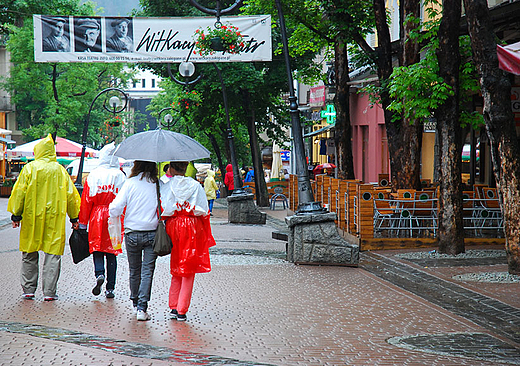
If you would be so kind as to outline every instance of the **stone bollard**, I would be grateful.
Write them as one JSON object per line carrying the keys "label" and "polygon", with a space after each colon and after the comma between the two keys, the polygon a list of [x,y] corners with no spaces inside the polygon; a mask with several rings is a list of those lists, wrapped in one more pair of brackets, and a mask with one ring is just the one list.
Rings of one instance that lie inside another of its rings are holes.
{"label": "stone bollard", "polygon": [[349,243],[338,234],[335,223],[336,213],[325,213],[321,214],[303,214],[286,217],[286,222],[289,227],[289,232],[287,252],[287,260],[296,264],[340,265],[357,266],[359,262],[359,246],[354,244]]}
{"label": "stone bollard", "polygon": [[233,195],[227,197],[228,205],[228,221],[231,223],[254,224],[266,224],[266,213],[260,212],[254,202],[253,198],[253,194],[249,193]]}

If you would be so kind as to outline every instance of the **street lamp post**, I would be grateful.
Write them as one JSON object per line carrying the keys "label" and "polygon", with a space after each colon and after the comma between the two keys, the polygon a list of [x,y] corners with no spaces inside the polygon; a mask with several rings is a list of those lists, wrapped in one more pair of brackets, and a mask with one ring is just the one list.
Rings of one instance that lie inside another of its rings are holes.
{"label": "street lamp post", "polygon": [[299,205],[295,215],[285,218],[291,234],[288,236],[287,251],[287,259],[292,262],[300,264],[308,264],[357,265],[359,261],[359,245],[349,243],[338,234],[335,222],[337,215],[333,212],[329,213],[321,206],[321,202],[315,202],[310,183],[304,151],[303,139],[296,96],[295,96],[289,56],[285,23],[280,0],[274,0],[278,11],[289,87],[290,114],[296,159],[296,167],[298,179],[298,187]]}
{"label": "street lamp post", "polygon": [[324,213],[327,211],[321,206],[321,202],[315,202],[310,182],[305,155],[303,138],[297,101],[294,88],[288,48],[285,22],[280,0],[275,0],[276,6],[278,10],[284,55],[288,80],[290,109],[290,115],[294,144],[296,163],[296,170],[298,182],[298,191],[299,205],[296,214],[315,214]]}
{"label": "street lamp post", "polygon": [[199,74],[195,79],[190,81],[189,79],[194,75],[195,71],[195,65],[191,62],[185,61],[180,63],[178,68],[179,72],[184,78],[184,83],[176,78],[171,71],[171,67],[170,64],[167,64],[167,70],[169,75],[172,80],[178,84],[182,85],[185,87],[195,84],[201,79],[203,75]]}
{"label": "street lamp post", "polygon": [[[242,182],[239,171],[236,156],[236,152],[234,142],[234,138],[230,123],[227,95],[221,72],[216,63],[213,63],[220,81],[227,123],[228,140],[230,152],[231,163],[233,170],[234,191],[232,195],[228,197],[228,218],[229,222],[234,223],[265,224],[266,220],[266,214],[259,211],[253,201],[253,195],[245,191],[242,187]],[[219,25],[221,15],[232,12],[242,4],[242,0],[236,0],[229,8],[221,9],[221,0],[216,0],[216,9],[210,9],[198,4],[196,0],[190,0],[190,3],[199,10],[204,13],[216,16],[215,28]]]}
{"label": "street lamp post", "polygon": [[232,195],[233,196],[246,194],[247,193],[242,187],[242,181],[238,168],[238,164],[236,156],[236,151],[235,149],[233,132],[231,127],[227,99],[227,94],[224,82],[219,68],[216,63],[213,63],[220,81],[224,104],[225,113],[226,113],[228,140],[229,145],[231,162],[233,170],[234,185],[234,189]]}
{"label": "street lamp post", "polygon": [[103,95],[113,91],[118,93],[122,95],[124,99],[124,103],[123,104],[118,96],[114,95],[108,99],[108,107],[106,98],[103,103],[103,108],[109,112],[113,113],[114,115],[121,112],[126,109],[128,102],[129,98],[127,94],[122,90],[118,88],[110,87],[112,88],[107,88],[98,93],[91,103],[88,113],[87,118],[84,123],[82,138],[82,149],[79,167],[75,185],[81,195],[83,189],[82,180],[82,176],[85,156],[86,148],[86,143],[89,123],[91,114],[94,104],[99,97]]}
{"label": "street lamp post", "polygon": [[[247,193],[242,187],[242,180],[240,176],[236,154],[233,132],[231,127],[227,99],[227,95],[221,72],[216,63],[213,63],[220,81],[227,123],[228,141],[230,152],[231,163],[233,170],[234,189],[232,196],[243,195]],[[219,0],[216,0],[216,8],[214,9],[207,8],[197,3],[197,0],[190,0],[190,3],[199,10],[204,13],[211,15],[215,15],[217,19],[217,23],[220,23],[220,16],[224,14],[232,12],[240,6],[243,0],[237,0],[229,7],[221,10],[221,4]]]}
{"label": "street lamp post", "polygon": [[164,108],[159,111],[157,120],[158,122],[158,126],[162,125],[163,126],[170,130],[174,127],[178,120],[174,120],[173,116],[169,113],[165,115],[163,119],[161,119],[161,115],[166,111],[171,110],[173,109],[171,107],[168,107]]}

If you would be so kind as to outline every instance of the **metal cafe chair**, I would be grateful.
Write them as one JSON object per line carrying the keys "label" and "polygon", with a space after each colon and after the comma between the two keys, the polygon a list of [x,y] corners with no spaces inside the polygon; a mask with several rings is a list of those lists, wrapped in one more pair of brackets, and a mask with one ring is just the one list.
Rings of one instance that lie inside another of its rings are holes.
{"label": "metal cafe chair", "polygon": [[396,211],[396,207],[394,201],[390,198],[389,193],[385,192],[378,192],[376,197],[373,201],[374,205],[374,215],[373,219],[374,227],[374,232],[380,233],[384,230],[389,230],[389,236],[393,236],[394,229],[396,222],[397,217]]}
{"label": "metal cafe chair", "polygon": [[[413,225],[416,220],[413,215],[415,194],[415,189],[397,189],[396,211],[398,215],[397,222],[398,237],[402,237],[402,233],[406,234],[409,233],[409,237],[413,237]],[[418,226],[418,223],[415,224]]]}
{"label": "metal cafe chair", "polygon": [[434,191],[417,191],[416,196],[414,202],[414,208],[412,212],[413,217],[418,224],[418,230],[424,234],[428,233],[432,233],[434,237],[436,236],[437,226],[438,221],[437,206],[437,199],[434,198]]}

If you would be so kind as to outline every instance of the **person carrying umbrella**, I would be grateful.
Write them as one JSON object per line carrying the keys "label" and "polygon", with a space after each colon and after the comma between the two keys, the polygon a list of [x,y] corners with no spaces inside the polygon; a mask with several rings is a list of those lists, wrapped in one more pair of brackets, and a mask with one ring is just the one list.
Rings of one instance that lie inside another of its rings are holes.
{"label": "person carrying umbrella", "polygon": [[[188,255],[187,251],[182,253],[185,260],[182,264],[174,267],[183,269],[175,272],[185,276],[191,276],[191,286],[189,290],[188,307],[195,272],[210,271],[208,249],[200,248],[200,244],[210,246],[215,244],[211,234],[209,223],[208,206],[205,193],[202,187],[196,180],[183,176],[189,161],[210,157],[210,151],[189,136],[161,129],[136,133],[125,139],[118,148],[114,155],[127,159],[136,159],[131,175],[116,198],[109,207],[111,216],[120,215],[126,204],[125,224],[126,244],[130,267],[131,297],[138,309],[137,320],[151,319],[146,312],[147,302],[150,298],[151,284],[156,256],[152,247],[158,222],[157,213],[157,168],[156,163],[172,160],[186,162],[180,167],[170,168],[170,172],[173,176],[168,183],[162,185],[161,192],[170,192],[161,201],[168,201],[164,209],[169,209],[171,218],[166,224],[166,228],[182,223],[188,226],[179,225],[179,233],[168,233],[172,238],[174,246],[172,253],[172,266],[177,263],[178,255],[173,252],[197,244],[194,257]],[[141,254],[144,254],[141,272],[141,285],[133,276],[139,276]],[[182,296],[188,293],[184,281],[179,282],[184,286],[179,292]],[[205,214],[207,221],[202,221],[194,216]],[[200,242],[199,238],[211,236],[211,241]],[[181,313],[179,320],[186,320],[185,313]],[[199,230],[191,236],[191,229]],[[203,259],[202,266],[198,266],[199,260]],[[183,242],[185,236],[190,240]],[[176,306],[182,302],[171,303]],[[191,204],[197,201],[197,206]],[[201,233],[200,228],[206,228]],[[180,205],[184,202],[185,206],[175,206]]]}
{"label": "person carrying umbrella", "polygon": [[117,263],[116,256],[123,251],[120,249],[114,249],[111,242],[108,230],[109,205],[114,199],[124,183],[126,178],[124,174],[119,168],[119,162],[117,158],[112,155],[115,149],[115,144],[111,143],[101,149],[99,158],[100,162],[98,166],[88,175],[82,195],[81,206],[79,217],[80,225],[88,225],[89,229],[89,249],[93,256],[94,268],[94,273],[96,277],[96,284],[92,291],[95,296],[101,294],[101,287],[105,280],[105,259],[106,257],[107,282],[105,296],[108,298],[114,298],[114,293],[116,278]]}
{"label": "person carrying umbrella", "polygon": [[109,205],[109,214],[111,218],[119,218],[126,207],[124,219],[125,235],[125,242],[129,266],[130,297],[138,321],[146,321],[152,319],[147,311],[151,293],[152,283],[157,255],[153,249],[156,228],[158,224],[157,205],[157,198],[158,170],[155,162],[136,160],[132,168],[131,173],[116,197]]}
{"label": "person carrying umbrella", "polygon": [[169,303],[171,318],[182,322],[187,319],[186,314],[190,306],[195,274],[211,272],[209,252],[209,247],[216,245],[211,232],[208,203],[204,189],[196,180],[184,176],[189,162],[170,162],[170,170],[173,176],[168,183],[162,186],[161,191],[163,214],[165,221],[166,230],[172,241],[173,246],[170,261],[170,269],[172,277],[169,293]]}

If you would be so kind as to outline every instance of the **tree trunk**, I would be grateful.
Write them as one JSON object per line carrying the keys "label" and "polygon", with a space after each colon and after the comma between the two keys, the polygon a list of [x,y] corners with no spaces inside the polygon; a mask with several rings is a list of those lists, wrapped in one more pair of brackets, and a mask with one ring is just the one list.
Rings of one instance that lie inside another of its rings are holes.
{"label": "tree trunk", "polygon": [[[390,154],[391,160],[395,160],[392,166],[392,185],[395,189],[402,188],[411,188],[420,189],[421,158],[422,140],[422,122],[417,120],[402,119],[398,128],[399,136],[393,140],[398,145],[394,148],[395,152]],[[420,17],[420,0],[405,0],[402,2],[404,10],[403,14],[404,18],[401,19],[403,33],[401,37],[402,61],[402,66],[408,66],[416,63],[420,61],[419,50],[419,46],[416,40],[412,39],[410,35],[419,26],[411,21],[406,21],[407,16]]]}
{"label": "tree trunk", "polygon": [[486,0],[464,0],[473,57],[479,74],[484,104],[483,111],[486,128],[491,147],[494,174],[497,184],[504,221],[504,229],[506,240],[506,250],[509,273],[520,275],[520,163],[519,158],[520,152],[511,105],[511,84],[505,73],[498,68],[498,59],[496,49],[496,42],[490,15]]}
{"label": "tree trunk", "polygon": [[[408,121],[403,121],[392,122],[392,114],[387,108],[390,103],[389,93],[385,89],[380,96],[385,118],[390,159],[392,188],[420,188],[420,163],[422,139],[422,125],[416,121],[412,124]],[[393,70],[392,63],[391,40],[386,17],[385,0],[373,0],[377,33],[379,43],[377,53],[378,76],[382,85],[388,80]],[[405,66],[419,61],[418,47],[413,40],[407,38],[402,41],[403,55],[403,62]],[[413,15],[419,16],[419,2],[415,0],[406,0],[404,6],[405,12],[404,16],[413,11]],[[405,35],[409,35],[411,28],[415,24],[407,22],[403,26]]]}
{"label": "tree trunk", "polygon": [[267,186],[264,177],[264,172],[261,160],[261,154],[258,142],[258,136],[255,124],[256,121],[254,109],[251,105],[251,97],[249,91],[246,89],[241,89],[243,100],[243,107],[247,117],[247,126],[249,135],[251,150],[253,165],[255,174],[254,174],[256,197],[256,202],[259,207],[269,207],[269,199],[267,191]]}
{"label": "tree trunk", "polygon": [[334,43],[335,51],[335,81],[336,89],[335,102],[336,110],[335,143],[337,152],[338,176],[342,179],[355,179],[354,171],[352,149],[352,130],[350,118],[350,89],[348,82],[350,81],[349,76],[348,57],[346,43],[340,33],[336,38]]}
{"label": "tree trunk", "polygon": [[459,40],[459,25],[461,13],[461,0],[444,0],[442,20],[439,31],[439,47],[437,51],[437,57],[439,65],[439,74],[452,89],[454,94],[438,107],[435,113],[437,121],[437,131],[440,137],[439,141],[441,173],[443,178],[440,185],[440,192],[438,213],[439,227],[438,233],[439,243],[439,252],[454,255],[465,252],[464,242],[461,169],[462,159],[461,155],[462,151],[461,129],[459,119],[459,69],[460,63]]}
{"label": "tree trunk", "polygon": [[[384,85],[388,81],[393,70],[392,59],[391,38],[386,16],[386,8],[384,0],[374,0],[373,4],[378,42],[378,46],[376,49],[376,54],[377,72],[380,84]],[[392,122],[393,113],[388,108],[391,102],[391,99],[387,88],[382,88],[379,97],[384,114],[385,126],[387,134],[388,145],[390,160],[391,182],[393,183],[397,181],[394,174],[397,170],[394,165],[396,149],[400,137],[399,136],[398,124]]]}

